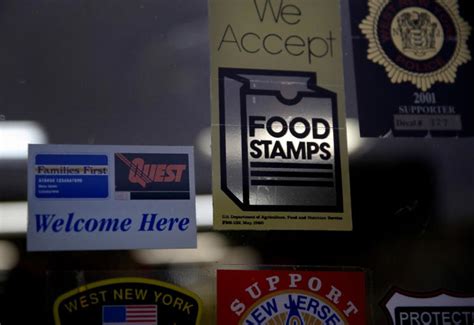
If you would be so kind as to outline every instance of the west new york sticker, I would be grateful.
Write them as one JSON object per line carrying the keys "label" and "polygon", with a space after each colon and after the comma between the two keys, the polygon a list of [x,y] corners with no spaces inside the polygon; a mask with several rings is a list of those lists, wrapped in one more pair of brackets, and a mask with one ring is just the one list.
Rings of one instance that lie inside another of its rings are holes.
{"label": "west new york sticker", "polygon": [[186,147],[126,146],[44,145],[31,145],[29,149],[28,224],[28,249],[37,251],[52,250],[87,250],[110,249],[155,248],[193,248],[196,244],[195,196],[192,148]]}
{"label": "west new york sticker", "polygon": [[159,325],[163,324],[184,325],[196,325],[200,324],[202,305],[201,299],[191,291],[165,282],[143,278],[114,278],[88,284],[67,292],[56,299],[53,309],[55,325],[129,325],[133,324],[140,325]]}
{"label": "west new york sticker", "polygon": [[337,325],[367,325],[365,286],[365,273],[356,271],[352,272],[322,271],[248,270],[217,270],[218,325],[294,324],[305,325],[314,324]]}

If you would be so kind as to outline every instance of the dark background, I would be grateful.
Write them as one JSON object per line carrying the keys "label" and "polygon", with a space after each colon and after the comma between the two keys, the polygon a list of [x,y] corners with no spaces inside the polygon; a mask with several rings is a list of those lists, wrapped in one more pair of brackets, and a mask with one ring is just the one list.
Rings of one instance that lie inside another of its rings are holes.
{"label": "dark background", "polygon": [[[381,137],[391,131],[398,136],[413,137],[424,137],[428,135],[426,131],[393,130],[393,115],[398,113],[398,106],[413,104],[413,92],[423,92],[410,82],[403,82],[395,87],[388,77],[384,67],[367,59],[368,40],[361,32],[358,26],[368,15],[367,0],[352,0],[350,3],[351,23],[356,80],[358,96],[358,105],[361,109],[359,115],[359,119],[362,130],[361,134],[370,137]],[[461,116],[463,131],[433,131],[429,136],[465,137],[474,135],[474,97],[469,95],[474,81],[474,63],[472,59],[458,67],[456,75],[456,82],[452,84],[437,82],[428,91],[436,94],[436,105],[456,106],[456,114]],[[468,1],[459,0],[461,17],[472,26],[474,21],[474,11],[468,9]],[[472,34],[467,41],[471,54],[473,53],[473,39]],[[385,106],[380,104],[384,102],[389,103]]]}
{"label": "dark background", "polygon": [[[226,256],[200,261],[188,259],[176,265],[170,262],[145,265],[134,258],[134,252],[125,251],[111,252],[27,253],[25,233],[2,233],[0,219],[0,240],[15,245],[20,257],[13,269],[0,271],[0,323],[4,325],[27,324],[33,319],[36,324],[51,324],[52,304],[55,295],[97,278],[100,271],[133,274],[163,269],[172,273],[181,268],[188,270],[187,276],[170,279],[196,291],[207,303],[204,324],[213,324],[214,293],[213,262],[324,266],[337,267],[352,266],[367,269],[369,314],[373,317],[373,324],[386,324],[386,319],[379,303],[392,286],[419,292],[446,289],[466,294],[474,292],[474,172],[474,142],[471,138],[403,139],[361,139],[357,132],[350,132],[350,140],[360,142],[362,147],[351,152],[350,167],[354,232],[213,232],[207,227],[200,227],[200,235],[212,234],[222,237],[229,247],[242,253],[240,259],[231,260]],[[36,121],[45,128],[50,143],[148,145],[195,145],[197,194],[211,193],[211,162],[198,141],[203,135],[209,149],[210,141],[206,130],[210,125],[209,76],[209,58],[206,1],[56,0],[2,0],[0,4],[0,115],[6,121]],[[26,201],[26,160],[5,160],[0,158],[0,201]],[[347,115],[357,125],[357,112],[347,0],[343,0],[346,70]],[[390,99],[378,83],[372,87],[379,106],[384,107]],[[472,91],[462,94],[467,102],[472,102]],[[366,78],[373,79],[376,72],[366,70]],[[184,251],[177,256],[188,256]]]}

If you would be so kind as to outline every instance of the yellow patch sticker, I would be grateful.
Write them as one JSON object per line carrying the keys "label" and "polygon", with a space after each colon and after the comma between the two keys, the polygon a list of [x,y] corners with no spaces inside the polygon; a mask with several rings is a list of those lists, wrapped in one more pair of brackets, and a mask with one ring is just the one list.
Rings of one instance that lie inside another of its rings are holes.
{"label": "yellow patch sticker", "polygon": [[85,324],[98,325],[140,323],[151,325],[164,324],[182,325],[193,324],[200,324],[202,305],[200,298],[195,294],[185,289],[160,281],[143,278],[117,278],[100,281],[85,285],[70,291],[57,298],[53,308],[55,325],[81,325]]}

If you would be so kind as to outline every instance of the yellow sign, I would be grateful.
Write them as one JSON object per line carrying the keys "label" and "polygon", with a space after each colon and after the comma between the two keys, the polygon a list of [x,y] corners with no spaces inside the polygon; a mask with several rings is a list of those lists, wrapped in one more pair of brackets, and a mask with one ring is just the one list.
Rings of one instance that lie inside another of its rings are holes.
{"label": "yellow sign", "polygon": [[211,91],[212,121],[214,223],[215,229],[280,230],[352,230],[345,117],[345,107],[339,2],[330,0],[210,0]]}

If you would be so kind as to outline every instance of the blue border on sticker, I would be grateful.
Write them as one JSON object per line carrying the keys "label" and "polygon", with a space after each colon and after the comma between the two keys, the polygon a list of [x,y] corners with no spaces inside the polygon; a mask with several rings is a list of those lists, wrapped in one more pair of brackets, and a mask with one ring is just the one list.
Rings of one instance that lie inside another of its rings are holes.
{"label": "blue border on sticker", "polygon": [[108,165],[108,157],[105,155],[78,155],[56,154],[40,154],[36,156],[35,161],[36,164],[47,165]]}

